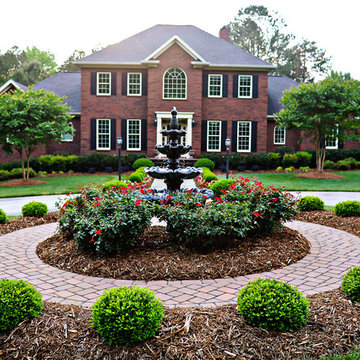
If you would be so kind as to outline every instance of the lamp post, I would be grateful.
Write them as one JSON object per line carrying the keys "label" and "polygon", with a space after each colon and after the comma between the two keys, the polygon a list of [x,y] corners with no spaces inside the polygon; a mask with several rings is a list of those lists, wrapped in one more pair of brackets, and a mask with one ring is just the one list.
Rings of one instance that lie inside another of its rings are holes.
{"label": "lamp post", "polygon": [[123,141],[121,136],[119,136],[117,137],[118,151],[118,167],[119,181],[121,181],[121,148]]}
{"label": "lamp post", "polygon": [[230,145],[231,143],[230,138],[226,138],[225,143],[227,153],[226,156],[226,179],[228,179],[229,169],[229,151]]}

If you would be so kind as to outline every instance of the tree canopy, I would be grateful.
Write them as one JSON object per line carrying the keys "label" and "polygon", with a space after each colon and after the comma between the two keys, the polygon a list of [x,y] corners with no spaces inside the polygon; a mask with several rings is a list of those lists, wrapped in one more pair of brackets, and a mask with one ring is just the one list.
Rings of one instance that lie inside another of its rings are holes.
{"label": "tree canopy", "polygon": [[230,29],[230,41],[234,44],[255,55],[277,66],[277,68],[274,72],[279,75],[285,75],[299,82],[310,82],[314,81],[316,75],[322,76],[328,74],[330,67],[330,57],[327,56],[325,50],[319,48],[315,42],[304,39],[300,41],[297,41],[294,34],[289,33],[286,29],[287,25],[277,12],[271,12],[266,7],[259,5],[252,5],[245,8],[241,8],[234,20],[227,25]]}
{"label": "tree canopy", "polygon": [[285,91],[281,100],[283,105],[284,109],[277,114],[276,119],[280,126],[289,129],[297,129],[303,132],[304,137],[309,138],[316,150],[316,161],[318,170],[322,172],[326,153],[326,144],[336,139],[340,144],[346,139],[360,140],[360,81],[341,78],[334,73],[334,75],[316,83],[301,84],[297,88],[293,87]]}
{"label": "tree canopy", "polygon": [[74,50],[74,51],[64,62],[60,67],[59,65],[59,72],[65,72],[78,71],[78,69],[74,63],[76,61],[84,57],[85,56],[85,52],[82,50]]}

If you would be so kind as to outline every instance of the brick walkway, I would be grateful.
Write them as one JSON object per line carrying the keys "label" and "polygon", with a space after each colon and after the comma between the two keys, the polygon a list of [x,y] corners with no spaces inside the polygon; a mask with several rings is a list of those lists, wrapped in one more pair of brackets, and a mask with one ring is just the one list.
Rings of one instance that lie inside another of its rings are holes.
{"label": "brick walkway", "polygon": [[[44,295],[44,300],[68,304],[76,304],[88,307],[92,305],[105,289],[122,285],[133,285],[146,286],[155,291],[156,296],[162,300],[166,306],[215,306],[235,302],[237,293],[248,281],[256,279],[259,274],[234,278],[207,280],[165,281],[153,281],[146,283],[142,281],[130,281],[88,277],[63,271],[42,263],[35,254],[37,244],[52,235],[56,229],[56,224],[47,224],[14,232],[0,237],[0,278],[23,279],[36,286]],[[341,277],[350,267],[360,264],[360,238],[342,231],[314,224],[299,222],[292,222],[287,225],[303,234],[311,243],[311,253],[297,263],[284,268],[260,274],[262,278],[276,278],[298,286],[299,290],[308,295],[337,288],[341,283]]]}

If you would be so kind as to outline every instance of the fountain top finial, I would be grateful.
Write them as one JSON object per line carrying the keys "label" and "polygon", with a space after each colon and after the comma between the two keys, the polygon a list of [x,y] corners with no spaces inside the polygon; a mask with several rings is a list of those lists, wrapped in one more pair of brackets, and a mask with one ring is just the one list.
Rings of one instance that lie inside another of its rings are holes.
{"label": "fountain top finial", "polygon": [[177,115],[177,110],[175,106],[174,106],[171,112],[171,115]]}

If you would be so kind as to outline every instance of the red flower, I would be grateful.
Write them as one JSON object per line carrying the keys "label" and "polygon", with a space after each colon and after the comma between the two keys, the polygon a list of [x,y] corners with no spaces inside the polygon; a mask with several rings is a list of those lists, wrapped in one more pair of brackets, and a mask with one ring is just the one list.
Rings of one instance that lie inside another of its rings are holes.
{"label": "red flower", "polygon": [[272,199],[272,201],[276,202],[278,199],[279,198],[274,198],[276,199]]}
{"label": "red flower", "polygon": [[252,212],[252,214],[256,216],[261,218],[261,215],[257,212]]}
{"label": "red flower", "polygon": [[201,204],[197,203],[199,204],[195,204],[195,206],[200,207],[203,205]]}
{"label": "red flower", "polygon": [[92,239],[88,242],[91,243],[94,241],[94,237],[92,237]]}
{"label": "red flower", "polygon": [[138,199],[135,204],[135,206],[139,206],[142,201],[141,199]]}
{"label": "red flower", "polygon": [[101,233],[101,229],[99,229],[96,231],[96,235],[99,235]]}
{"label": "red flower", "polygon": [[159,203],[164,203],[166,201],[164,200],[159,200]]}

